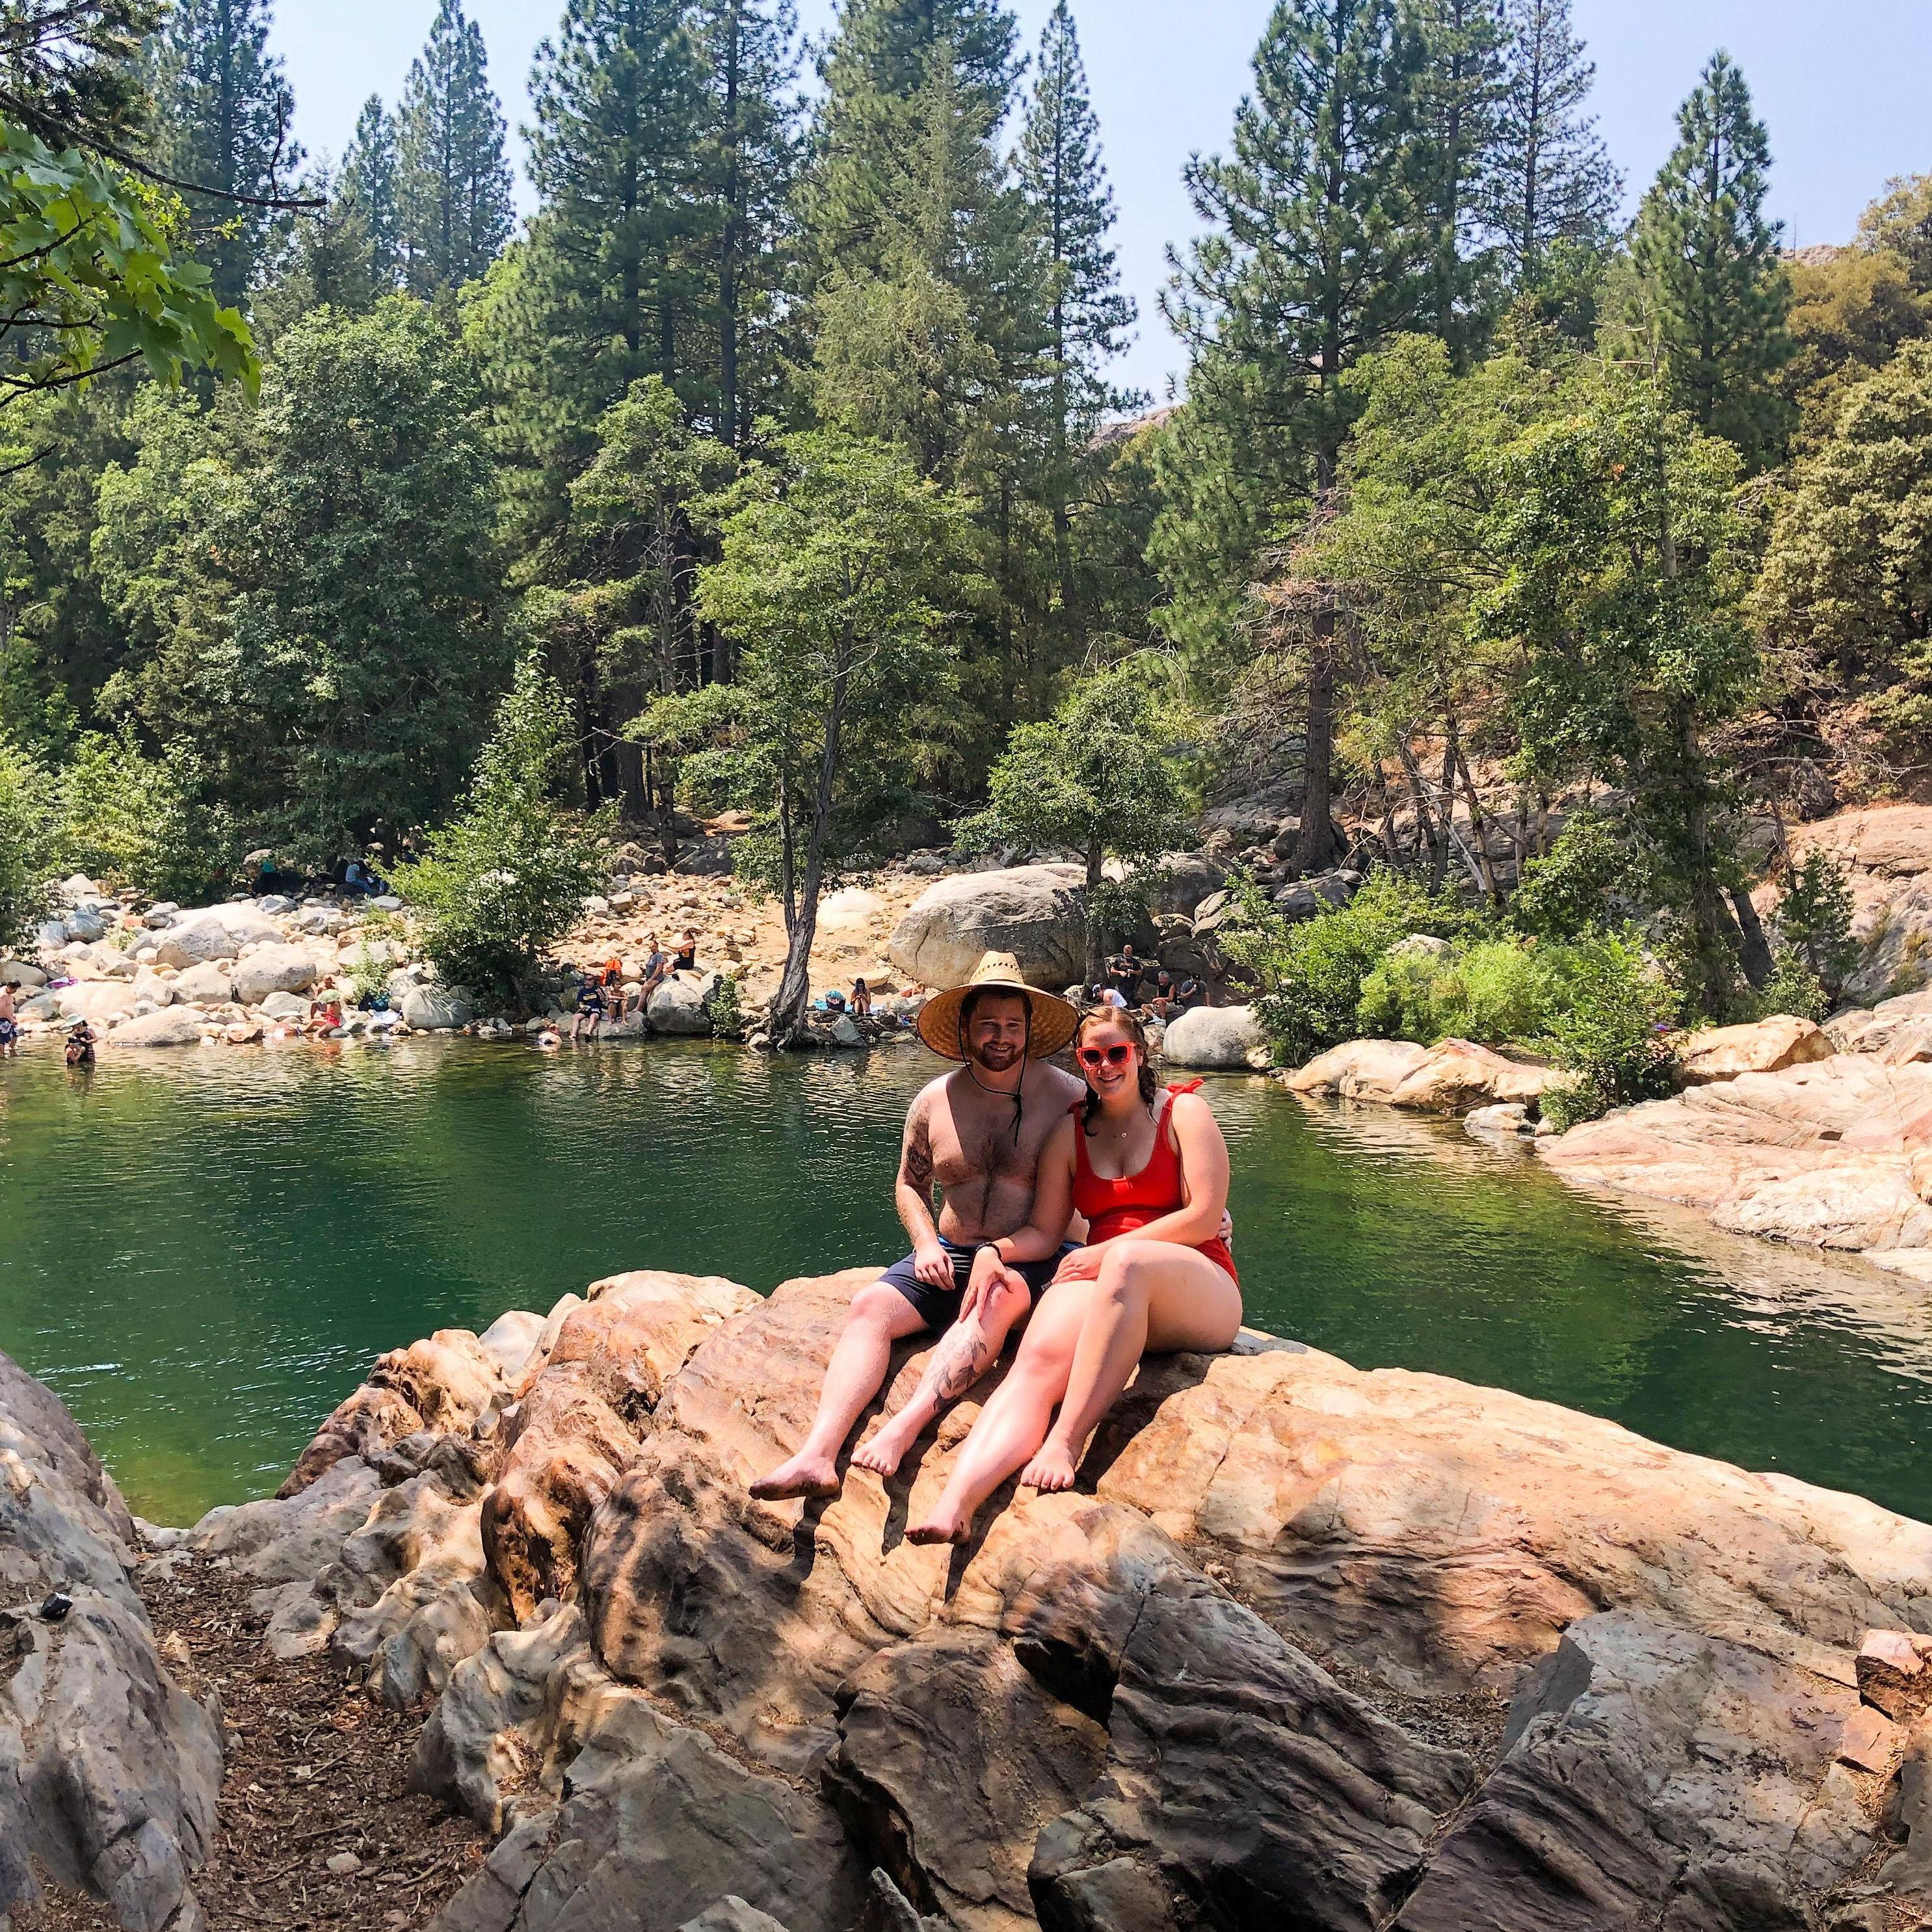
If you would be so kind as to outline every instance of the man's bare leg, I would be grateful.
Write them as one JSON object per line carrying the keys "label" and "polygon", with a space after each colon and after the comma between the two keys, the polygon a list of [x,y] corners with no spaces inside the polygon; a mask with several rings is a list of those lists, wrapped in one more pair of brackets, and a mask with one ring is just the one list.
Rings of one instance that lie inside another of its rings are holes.
{"label": "man's bare leg", "polygon": [[893,1344],[924,1330],[926,1322],[908,1299],[883,1280],[868,1285],[856,1294],[828,1368],[814,1425],[796,1454],[751,1486],[752,1496],[766,1500],[836,1496],[840,1488],[836,1456],[862,1412],[874,1400],[885,1382]]}
{"label": "man's bare leg", "polygon": [[1031,1295],[1022,1287],[1001,1285],[993,1288],[976,1315],[950,1329],[935,1348],[916,1391],[904,1406],[852,1454],[851,1464],[886,1477],[893,1474],[909,1450],[945,1407],[963,1397],[994,1365],[1012,1329],[1031,1306]]}

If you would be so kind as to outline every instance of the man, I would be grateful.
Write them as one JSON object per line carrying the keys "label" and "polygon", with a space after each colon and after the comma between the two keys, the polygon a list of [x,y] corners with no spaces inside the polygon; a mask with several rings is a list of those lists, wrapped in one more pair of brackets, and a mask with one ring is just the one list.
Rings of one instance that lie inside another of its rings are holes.
{"label": "man", "polygon": [[12,1058],[16,1050],[18,1027],[14,992],[10,984],[0,981],[0,1057]]}
{"label": "man", "polygon": [[571,1035],[572,1043],[586,1036],[595,1042],[604,1010],[604,1000],[599,977],[593,973],[587,972],[581,975]]}
{"label": "man", "polygon": [[[884,1385],[894,1343],[925,1332],[944,1336],[916,1401],[854,1458],[860,1466],[890,1474],[934,1408],[964,1393],[994,1361],[1009,1331],[1056,1271],[1058,1256],[1012,1270],[988,1244],[1028,1225],[1041,1154],[1048,1138],[1085,1090],[1077,1077],[1042,1064],[1072,1038],[1078,1016],[1067,1002],[1025,985],[1013,956],[988,952],[966,985],[928,1000],[917,1022],[925,1044],[960,1067],[927,1086],[915,1099],[906,1124],[896,1194],[898,1215],[913,1242],[913,1252],[856,1293],[829,1367],[814,1425],[797,1454],[752,1486],[758,1498],[830,1497],[839,1490],[836,1456],[860,1416]],[[985,1278],[974,1320],[958,1318],[976,1265]],[[934,1184],[944,1195],[939,1216],[932,1213]]]}
{"label": "man", "polygon": [[1120,994],[1120,1007],[1130,1009],[1137,1004],[1145,964],[1136,955],[1132,941],[1123,941],[1120,953],[1108,962],[1106,975],[1108,985]]}

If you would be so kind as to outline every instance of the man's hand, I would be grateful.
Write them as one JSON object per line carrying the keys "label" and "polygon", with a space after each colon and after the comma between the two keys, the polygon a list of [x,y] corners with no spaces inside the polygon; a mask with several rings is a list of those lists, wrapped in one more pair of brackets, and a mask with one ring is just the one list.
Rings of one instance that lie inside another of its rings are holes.
{"label": "man's hand", "polygon": [[950,1290],[956,1285],[952,1261],[947,1250],[936,1240],[921,1244],[915,1249],[915,1276],[922,1283],[937,1289]]}

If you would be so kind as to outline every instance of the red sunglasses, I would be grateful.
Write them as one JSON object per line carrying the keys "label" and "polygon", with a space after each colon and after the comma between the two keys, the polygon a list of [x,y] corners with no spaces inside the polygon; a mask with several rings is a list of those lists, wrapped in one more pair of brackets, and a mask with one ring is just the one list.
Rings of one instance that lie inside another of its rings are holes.
{"label": "red sunglasses", "polygon": [[1085,1047],[1077,1049],[1076,1057],[1079,1064],[1085,1068],[1096,1070],[1102,1066],[1120,1066],[1128,1062],[1134,1050],[1131,1045],[1117,1043],[1103,1048]]}

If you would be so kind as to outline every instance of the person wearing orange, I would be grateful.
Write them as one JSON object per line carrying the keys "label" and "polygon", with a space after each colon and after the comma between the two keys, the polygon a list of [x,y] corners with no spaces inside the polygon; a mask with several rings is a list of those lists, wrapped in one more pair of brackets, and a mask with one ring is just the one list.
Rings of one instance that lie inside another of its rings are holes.
{"label": "person wearing orange", "polygon": [[1238,1276],[1223,1233],[1230,1166],[1225,1139],[1196,1083],[1163,1090],[1149,1065],[1144,1034],[1132,1015],[1105,1008],[1083,1017],[1073,1045],[1088,1090],[1057,1128],[1042,1156],[1030,1225],[984,1246],[962,1318],[970,1318],[974,1294],[1006,1286],[1006,1272],[1054,1253],[1074,1214],[1088,1222],[1087,1243],[1066,1256],[1034,1311],[1010,1374],[986,1403],[935,1508],[907,1534],[914,1543],[965,1541],[985,1499],[1017,1470],[1023,1484],[1045,1492],[1070,1489],[1090,1438],[1147,1352],[1221,1352],[1232,1346],[1243,1318]]}

